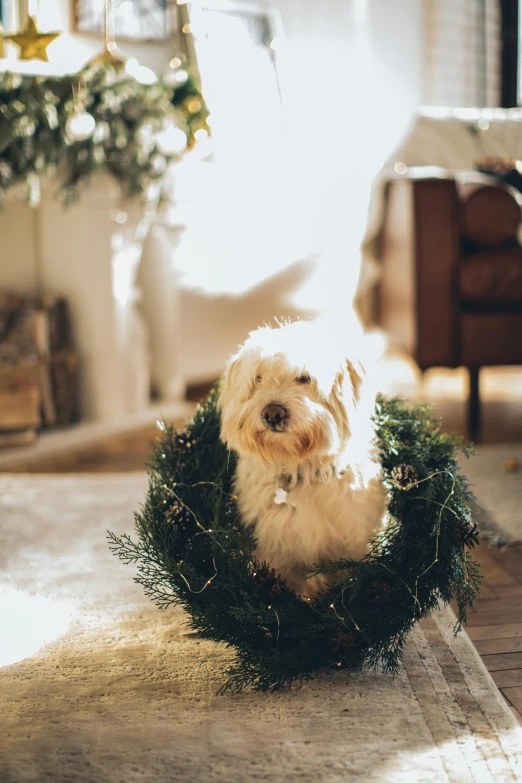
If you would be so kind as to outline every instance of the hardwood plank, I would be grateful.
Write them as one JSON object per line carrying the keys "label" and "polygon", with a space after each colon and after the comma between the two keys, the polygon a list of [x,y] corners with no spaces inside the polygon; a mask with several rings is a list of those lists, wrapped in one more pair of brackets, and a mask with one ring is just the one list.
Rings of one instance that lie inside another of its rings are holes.
{"label": "hardwood plank", "polygon": [[509,597],[497,598],[492,600],[482,601],[483,602],[478,601],[477,604],[476,613],[484,615],[489,613],[502,614],[507,611],[508,612],[520,611],[522,617],[522,596],[507,596]]}
{"label": "hardwood plank", "polygon": [[482,567],[485,579],[490,586],[494,587],[504,585],[512,585],[517,584],[517,579],[504,566],[491,551],[482,545],[475,550],[476,557]]}
{"label": "hardwood plank", "polygon": [[[514,585],[499,586],[495,587],[492,591],[494,598],[503,599],[509,598],[522,599],[522,584],[512,584]],[[481,596],[480,600],[487,600]]]}
{"label": "hardwood plank", "polygon": [[512,669],[522,669],[522,652],[516,652],[514,653],[492,654],[483,655],[482,659],[487,668],[490,672]]}
{"label": "hardwood plank", "polygon": [[516,624],[522,621],[522,611],[518,606],[511,610],[505,607],[501,613],[497,613],[493,610],[470,612],[467,618],[467,628],[478,626],[488,626],[512,624]]}
{"label": "hardwood plank", "polygon": [[[481,586],[480,591],[480,596],[478,601],[482,601],[495,599],[498,597],[497,592],[498,588],[494,588],[486,581],[484,581]],[[518,585],[509,585],[504,589],[518,588]]]}
{"label": "hardwood plank", "polygon": [[512,669],[508,670],[504,670],[491,672],[491,676],[495,683],[499,689],[522,686],[522,669]]}
{"label": "hardwood plank", "polygon": [[500,654],[522,652],[522,637],[518,638],[509,638],[495,639],[475,640],[473,643],[478,653],[482,656],[486,656],[492,654]]}
{"label": "hardwood plank", "polygon": [[512,706],[522,715],[522,687],[508,687],[506,688],[502,688],[501,692],[507,699]]}
{"label": "hardwood plank", "polygon": [[515,544],[517,545],[510,546],[499,552],[493,553],[493,557],[501,566],[503,570],[508,572],[513,578],[515,582],[522,585],[522,544]]}
{"label": "hardwood plank", "polygon": [[522,622],[517,623],[504,624],[494,625],[496,624],[471,627],[466,628],[469,638],[474,641],[477,640],[494,639],[509,638],[509,639],[522,637]]}

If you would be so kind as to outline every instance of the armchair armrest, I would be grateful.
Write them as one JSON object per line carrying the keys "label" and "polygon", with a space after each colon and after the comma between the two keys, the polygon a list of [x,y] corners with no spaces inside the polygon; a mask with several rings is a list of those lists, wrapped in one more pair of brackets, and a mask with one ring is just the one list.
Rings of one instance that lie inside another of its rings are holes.
{"label": "armchair armrest", "polygon": [[380,325],[389,333],[392,344],[409,352],[422,370],[432,366],[457,366],[459,362],[457,292],[456,273],[460,250],[459,206],[456,183],[453,178],[414,177],[391,180],[388,186],[388,203],[382,239],[382,274],[378,294],[378,316]]}

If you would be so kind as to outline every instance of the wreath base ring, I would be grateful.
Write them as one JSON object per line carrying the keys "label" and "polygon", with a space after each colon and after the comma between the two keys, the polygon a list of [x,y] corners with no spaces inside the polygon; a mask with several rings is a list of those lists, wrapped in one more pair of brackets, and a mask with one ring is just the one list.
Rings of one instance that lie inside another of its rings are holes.
{"label": "wreath base ring", "polygon": [[222,690],[240,690],[249,685],[262,690],[280,688],[332,669],[371,667],[397,672],[406,638],[413,625],[439,605],[455,598],[458,609],[454,632],[458,632],[479,592],[481,572],[469,551],[476,543],[478,532],[470,513],[471,494],[457,464],[458,450],[471,453],[458,436],[443,434],[429,408],[409,405],[399,398],[378,398],[374,418],[383,477],[389,495],[389,522],[361,561],[340,560],[320,570],[341,573],[333,587],[311,600],[303,600],[283,583],[269,564],[256,562],[252,555],[255,543],[252,534],[240,522],[232,486],[236,459],[219,440],[220,421],[217,407],[218,385],[183,433],[166,424],[152,454],[149,487],[145,503],[135,516],[137,540],[109,533],[111,550],[124,561],[138,564],[137,581],[161,608],[179,604],[186,610],[192,626],[203,638],[232,646],[238,652]]}

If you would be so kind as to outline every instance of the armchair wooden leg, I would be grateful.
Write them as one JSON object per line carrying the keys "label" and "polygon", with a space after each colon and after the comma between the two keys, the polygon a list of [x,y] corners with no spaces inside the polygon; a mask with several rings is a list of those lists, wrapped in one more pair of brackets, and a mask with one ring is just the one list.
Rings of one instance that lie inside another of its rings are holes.
{"label": "armchair wooden leg", "polygon": [[479,436],[481,423],[480,396],[480,388],[479,367],[468,367],[469,379],[468,417],[468,436],[473,440],[477,440]]}

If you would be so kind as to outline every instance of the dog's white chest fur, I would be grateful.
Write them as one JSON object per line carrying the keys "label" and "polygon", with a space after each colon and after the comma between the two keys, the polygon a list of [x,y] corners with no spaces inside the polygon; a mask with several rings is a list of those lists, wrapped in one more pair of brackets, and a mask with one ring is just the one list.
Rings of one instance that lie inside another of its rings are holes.
{"label": "dog's white chest fur", "polygon": [[252,457],[241,457],[238,464],[235,486],[241,518],[244,524],[254,526],[257,543],[256,556],[258,560],[268,562],[284,579],[289,586],[302,593],[315,593],[322,580],[303,580],[302,575],[316,564],[326,563],[343,557],[359,559],[367,552],[369,542],[379,530],[385,510],[385,494],[377,465],[370,458],[363,464],[353,465],[341,472],[313,460],[303,463],[290,474],[273,465],[266,465]]}
{"label": "dog's white chest fur", "polygon": [[[222,440],[239,455],[235,484],[241,518],[246,526],[255,526],[257,560],[269,564],[285,582],[299,593],[316,594],[324,584],[326,577],[304,580],[303,575],[319,566],[345,558],[360,559],[382,524],[385,508],[385,492],[373,446],[374,432],[372,420],[375,404],[375,393],[360,360],[348,357],[343,340],[339,343],[334,332],[324,323],[298,321],[275,328],[263,327],[254,332],[227,365],[220,399]],[[355,331],[345,337],[354,347]]]}

